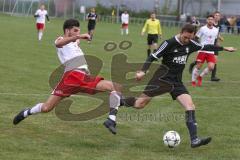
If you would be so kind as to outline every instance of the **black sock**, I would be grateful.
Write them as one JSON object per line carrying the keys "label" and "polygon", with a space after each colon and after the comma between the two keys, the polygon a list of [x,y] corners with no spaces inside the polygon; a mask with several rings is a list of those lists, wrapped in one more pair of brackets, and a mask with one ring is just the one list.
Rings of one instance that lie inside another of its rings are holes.
{"label": "black sock", "polygon": [[120,105],[123,106],[130,107],[134,107],[134,106],[136,99],[135,97],[125,97],[127,98],[122,98],[120,101]]}
{"label": "black sock", "polygon": [[195,118],[195,110],[190,110],[185,112],[186,124],[189,131],[191,141],[197,138],[197,124]]}
{"label": "black sock", "polygon": [[110,108],[109,116],[109,120],[110,118],[112,121],[116,121],[116,117],[118,110],[114,108]]}
{"label": "black sock", "polygon": [[151,49],[148,49],[147,51],[147,55],[148,57],[151,53]]}
{"label": "black sock", "polygon": [[217,65],[218,64],[215,64],[214,69],[213,68],[211,78],[215,78],[216,77]]}

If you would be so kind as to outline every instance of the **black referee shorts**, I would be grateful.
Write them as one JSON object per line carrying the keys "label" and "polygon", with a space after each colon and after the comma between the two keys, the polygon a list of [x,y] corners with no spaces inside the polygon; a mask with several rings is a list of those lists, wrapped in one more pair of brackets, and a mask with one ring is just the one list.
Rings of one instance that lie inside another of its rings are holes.
{"label": "black referee shorts", "polygon": [[158,34],[148,34],[147,39],[148,46],[149,45],[151,45],[155,43],[158,43]]}
{"label": "black referee shorts", "polygon": [[167,80],[168,79],[164,77],[168,71],[164,66],[160,66],[160,67],[154,74],[152,78],[147,85],[144,90],[143,93],[150,97],[153,97],[161,95],[166,93],[170,93],[170,96],[171,94],[173,100],[176,100],[177,97],[183,94],[189,94],[189,93],[185,86],[180,82],[176,82]]}

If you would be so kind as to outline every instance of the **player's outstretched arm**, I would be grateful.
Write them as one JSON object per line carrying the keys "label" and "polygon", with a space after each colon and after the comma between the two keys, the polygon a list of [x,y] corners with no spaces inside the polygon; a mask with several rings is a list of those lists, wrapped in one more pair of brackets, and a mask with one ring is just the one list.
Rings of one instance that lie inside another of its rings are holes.
{"label": "player's outstretched arm", "polygon": [[138,81],[142,79],[145,75],[147,71],[151,65],[151,63],[155,60],[156,60],[155,56],[154,58],[153,55],[150,55],[146,60],[141,70],[136,72],[135,78],[137,79],[135,80],[139,80]]}
{"label": "player's outstretched arm", "polygon": [[[205,45],[200,49],[208,51],[223,51],[224,50],[229,52],[233,52],[237,50],[236,48],[232,47],[226,47],[214,45]],[[198,50],[200,50],[199,48]]]}
{"label": "player's outstretched arm", "polygon": [[36,18],[40,16],[37,14],[34,15],[35,19]]}
{"label": "player's outstretched arm", "polygon": [[235,52],[237,49],[233,47],[223,47],[223,50],[230,52]]}
{"label": "player's outstretched arm", "polygon": [[80,37],[80,39],[84,39],[89,40],[91,39],[91,36],[87,33],[83,34],[81,34]]}
{"label": "player's outstretched arm", "polygon": [[77,40],[81,38],[81,36],[79,35],[71,37],[66,37],[60,38],[55,41],[55,45],[57,48],[61,48],[65,45],[71,42],[75,42]]}

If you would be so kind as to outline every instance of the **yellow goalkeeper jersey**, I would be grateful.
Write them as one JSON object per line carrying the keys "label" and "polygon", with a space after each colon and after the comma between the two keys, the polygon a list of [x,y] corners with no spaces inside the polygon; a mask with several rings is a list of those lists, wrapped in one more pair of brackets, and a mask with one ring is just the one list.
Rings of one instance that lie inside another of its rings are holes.
{"label": "yellow goalkeeper jersey", "polygon": [[151,18],[149,19],[145,22],[143,29],[142,28],[142,32],[146,33],[144,32],[147,32],[149,34],[158,34],[162,35],[161,25],[159,20],[158,19],[152,20]]}

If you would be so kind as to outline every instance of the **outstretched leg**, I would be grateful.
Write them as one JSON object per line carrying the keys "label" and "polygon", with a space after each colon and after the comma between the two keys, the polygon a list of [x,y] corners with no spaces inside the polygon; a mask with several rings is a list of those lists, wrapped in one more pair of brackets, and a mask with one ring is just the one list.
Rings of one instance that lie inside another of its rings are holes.
{"label": "outstretched leg", "polygon": [[191,147],[194,148],[210,143],[211,139],[211,137],[203,138],[198,138],[197,133],[197,124],[195,114],[195,107],[192,100],[191,96],[187,94],[183,94],[179,96],[178,95],[177,99],[180,104],[184,107],[186,111],[185,112],[186,124],[189,131],[191,143]]}
{"label": "outstretched leg", "polygon": [[31,108],[27,108],[18,113],[14,118],[13,123],[15,125],[16,125],[29,116],[32,115],[39,113],[46,113],[51,111],[63,98],[63,97],[52,95],[51,95],[45,103],[39,103],[34,106]]}

